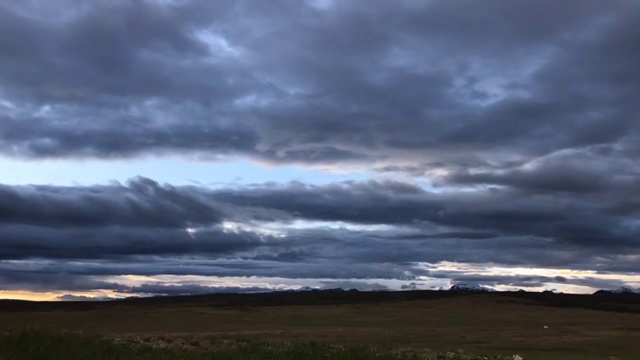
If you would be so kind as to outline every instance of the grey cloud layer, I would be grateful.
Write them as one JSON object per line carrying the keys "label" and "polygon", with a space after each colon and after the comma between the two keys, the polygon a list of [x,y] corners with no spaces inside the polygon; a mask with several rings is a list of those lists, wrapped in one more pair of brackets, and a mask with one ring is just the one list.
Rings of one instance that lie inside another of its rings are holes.
{"label": "grey cloud layer", "polygon": [[[581,246],[608,246],[611,251],[638,247],[639,225],[635,217],[622,214],[613,210],[619,203],[613,200],[596,202],[597,198],[576,198],[569,196],[564,197],[554,194],[533,196],[527,193],[495,189],[468,192],[462,191],[428,192],[410,185],[399,183],[371,183],[366,183],[320,187],[297,185],[286,187],[267,187],[235,192],[221,191],[216,192],[216,199],[237,204],[248,203],[289,212],[300,218],[331,221],[342,221],[366,224],[381,224],[408,225],[432,229],[436,226],[465,230],[470,230],[470,234],[459,234],[463,238],[493,237],[492,233],[515,236],[528,236]],[[636,197],[630,193],[625,200],[617,200],[625,202]]]}
{"label": "grey cloud layer", "polygon": [[[610,210],[612,204],[600,204],[555,194],[530,196],[503,190],[429,192],[409,184],[394,182],[367,182],[317,186],[299,184],[254,186],[250,188],[213,189],[162,185],[144,177],[120,185],[84,187],[4,186],[2,190],[7,200],[0,215],[0,275],[5,288],[27,288],[41,291],[63,286],[65,291],[84,290],[86,286],[121,291],[131,291],[121,285],[105,283],[99,277],[125,275],[190,275],[246,277],[254,276],[299,279],[398,279],[408,281],[421,276],[461,280],[480,279],[487,284],[505,284],[515,286],[536,286],[545,282],[567,282],[549,277],[489,277],[464,273],[444,273],[420,267],[417,263],[461,262],[606,271],[625,273],[636,272],[640,255],[639,228],[635,218]],[[320,224],[305,228],[289,227],[293,221],[318,221],[343,224],[337,227]],[[574,278],[569,283],[583,285],[621,282]],[[45,216],[54,209],[56,216]],[[241,227],[228,226],[239,222]]]}
{"label": "grey cloud layer", "polygon": [[190,226],[216,224],[221,218],[220,212],[199,194],[187,189],[177,189],[168,185],[162,186],[150,179],[140,178],[128,183],[127,185],[97,186],[87,188],[77,187],[27,186],[10,186],[0,185],[0,223],[5,224],[22,224],[46,226],[110,226],[169,227],[184,228]]}
{"label": "grey cloud layer", "polygon": [[0,48],[1,110],[0,135],[4,155],[20,157],[126,157],[149,152],[202,152],[211,156],[236,154],[278,162],[329,163],[408,160],[433,167],[436,162],[446,169],[480,170],[481,178],[465,177],[466,182],[512,184],[530,173],[517,173],[514,180],[495,178],[494,170],[509,178],[513,168],[568,148],[579,153],[601,149],[604,162],[612,156],[632,161],[638,153],[637,97],[640,78],[635,61],[640,41],[634,27],[640,19],[640,7],[633,1],[512,2],[499,0],[484,2],[408,1],[394,4],[383,1],[341,1],[320,9],[311,2],[280,2],[260,5],[241,1],[160,3],[152,0],[117,2],[64,1],[55,18],[45,15],[52,10],[49,2],[35,1],[23,5],[7,1],[0,3]]}

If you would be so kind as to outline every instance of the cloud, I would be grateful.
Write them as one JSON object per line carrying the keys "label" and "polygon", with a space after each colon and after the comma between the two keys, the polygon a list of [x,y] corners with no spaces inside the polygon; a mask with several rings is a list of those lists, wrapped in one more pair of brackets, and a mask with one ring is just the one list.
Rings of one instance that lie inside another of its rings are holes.
{"label": "cloud", "polygon": [[220,221],[221,213],[216,207],[197,194],[187,188],[178,189],[169,185],[161,185],[154,181],[144,178],[130,180],[126,185],[93,186],[88,188],[77,187],[27,186],[12,186],[0,185],[0,221],[4,224],[14,224],[59,227],[78,227],[115,226],[161,228],[184,228],[192,226],[205,226],[214,224]]}
{"label": "cloud", "polygon": [[574,285],[600,289],[601,288],[617,288],[624,285],[624,281],[613,279],[601,279],[590,277],[576,277],[568,278],[560,276],[534,276],[512,275],[505,275],[501,276],[493,275],[467,274],[459,275],[450,274],[453,283],[477,283],[489,286],[508,286],[514,288],[518,288],[522,287],[529,288],[540,288],[549,286],[549,284]]}
{"label": "cloud", "polygon": [[[1,226],[0,231],[1,242],[4,247],[0,259],[50,258],[65,259],[93,259],[97,258],[114,259],[127,256],[144,255],[183,255],[196,254],[212,256],[260,247],[266,241],[258,234],[247,232],[229,233],[219,228],[213,228],[190,234],[184,230],[170,230],[159,228],[138,228],[130,229],[117,227],[73,229],[58,229],[24,226]],[[278,244],[277,240],[273,238],[273,244]]]}
{"label": "cloud", "polygon": [[169,285],[163,284],[156,284],[151,283],[147,284],[142,284],[138,286],[133,286],[117,292],[125,293],[151,295],[175,296],[186,295],[199,295],[225,293],[252,293],[269,292],[277,290],[276,288],[258,287],[219,286],[204,286],[196,284]]}
{"label": "cloud", "polygon": [[[605,246],[612,251],[637,247],[638,224],[633,218],[610,212],[609,206],[602,206],[608,199],[600,197],[601,205],[587,198],[569,197],[560,198],[552,193],[533,197],[507,189],[482,189],[475,191],[455,191],[429,192],[413,185],[391,182],[364,182],[323,186],[304,186],[297,184],[285,186],[254,188],[243,191],[231,191],[219,190],[214,193],[218,200],[235,204],[250,203],[255,206],[285,211],[296,217],[309,220],[338,221],[366,224],[384,224],[432,229],[436,226],[470,231],[466,234],[460,233],[462,238],[469,235],[475,239],[478,235],[492,237],[491,233],[499,233],[505,236],[529,236],[540,240],[579,246]],[[620,200],[614,197],[610,200],[614,203]],[[434,237],[427,233],[425,237]],[[442,237],[451,237],[450,233]]]}
{"label": "cloud", "polygon": [[[427,278],[523,287],[552,283],[618,286],[618,282],[583,276],[574,278],[546,276],[490,276],[486,274],[441,272],[419,265],[445,262],[539,268],[566,268],[582,271],[634,272],[640,251],[636,241],[638,229],[632,217],[612,213],[608,204],[597,204],[581,199],[537,195],[533,198],[514,191],[490,189],[470,191],[453,189],[441,192],[431,192],[408,183],[364,181],[311,187],[298,183],[215,189],[190,186],[172,187],[139,177],[124,185],[72,187],[3,186],[2,192],[12,196],[0,219],[0,277],[6,289],[85,291],[99,289],[121,292],[142,291],[112,280],[116,276],[131,275],[152,277],[160,275],[227,277],[255,277],[328,281],[329,286],[377,279],[397,280],[403,283]],[[167,294],[190,290],[199,292],[217,289],[181,287],[165,289]]]}
{"label": "cloud", "polygon": [[412,282],[408,284],[406,284],[401,286],[401,290],[417,290],[424,284],[414,283],[416,282]]}
{"label": "cloud", "polygon": [[584,150],[562,151],[521,164],[516,164],[504,167],[479,169],[473,171],[460,169],[448,173],[440,180],[442,184],[467,186],[480,185],[494,185],[514,188],[524,192],[543,193],[605,194],[618,198],[625,196],[630,192],[635,192],[640,184],[639,175],[635,168],[635,161],[626,157],[612,149],[605,147],[594,147]]}
{"label": "cloud", "polygon": [[82,296],[70,294],[64,294],[66,295],[61,295],[56,297],[55,300],[60,301],[104,301],[113,300],[113,298],[107,297],[100,297]]}
{"label": "cloud", "polygon": [[[640,7],[625,1],[581,2],[518,4],[499,0],[484,5],[473,2],[408,2],[391,6],[383,1],[349,1],[320,9],[303,2],[278,5],[278,10],[243,2],[188,1],[177,5],[143,0],[129,3],[67,1],[69,6],[54,9],[42,0],[25,5],[2,3],[0,13],[4,36],[0,40],[4,50],[0,63],[1,97],[14,110],[5,110],[0,129],[3,155],[24,158],[130,157],[150,153],[198,153],[213,157],[233,154],[276,163],[352,163],[412,166],[440,161],[447,169],[472,168],[531,161],[562,150],[608,145],[631,158],[637,151],[637,82],[640,77],[634,62],[638,34],[633,29],[640,15]],[[57,17],[43,16],[55,10]]]}
{"label": "cloud", "polygon": [[[124,184],[85,186],[0,185],[0,276],[5,287],[41,290],[65,286],[71,290],[98,288],[122,291],[121,285],[103,281],[108,275],[259,276],[335,281],[383,279],[415,281],[434,274],[418,264],[450,262],[634,273],[640,256],[638,206],[640,138],[638,70],[640,5],[626,1],[565,1],[561,3],[496,1],[338,1],[324,7],[312,2],[281,2],[274,6],[245,1],[95,1],[65,0],[55,6],[44,0],[24,2],[0,1],[0,126],[0,156],[28,161],[118,159],[183,155],[205,161],[242,159],[269,164],[370,171],[376,179],[398,179],[311,186],[301,183],[267,184],[230,188],[178,187],[139,177]],[[496,284],[539,284],[561,280],[550,278],[486,278]]]}
{"label": "cloud", "polygon": [[101,280],[95,277],[87,276],[78,276],[64,272],[64,264],[54,264],[54,266],[46,270],[42,268],[34,269],[30,263],[19,262],[14,264],[21,269],[14,268],[10,265],[3,264],[0,270],[0,279],[2,283],[0,290],[23,290],[40,292],[59,291],[90,291],[98,289],[103,290],[120,290],[126,287],[121,284]]}

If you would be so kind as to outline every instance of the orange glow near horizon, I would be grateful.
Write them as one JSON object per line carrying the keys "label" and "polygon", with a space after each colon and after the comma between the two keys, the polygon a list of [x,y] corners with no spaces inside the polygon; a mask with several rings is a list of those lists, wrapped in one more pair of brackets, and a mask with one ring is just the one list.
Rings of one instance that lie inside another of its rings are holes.
{"label": "orange glow near horizon", "polygon": [[0,300],[17,300],[40,301],[55,301],[57,296],[60,296],[60,294],[51,292],[41,292],[19,291],[14,291],[0,290]]}
{"label": "orange glow near horizon", "polygon": [[64,295],[67,295],[93,297],[99,298],[100,297],[120,297],[108,292],[101,291],[91,292],[39,292],[14,290],[0,290],[0,300],[15,300],[38,301],[61,301],[57,298]]}

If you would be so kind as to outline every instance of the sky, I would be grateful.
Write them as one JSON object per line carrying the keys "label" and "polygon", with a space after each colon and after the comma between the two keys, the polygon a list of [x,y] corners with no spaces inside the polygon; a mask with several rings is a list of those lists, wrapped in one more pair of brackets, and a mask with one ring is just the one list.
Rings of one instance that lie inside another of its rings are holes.
{"label": "sky", "polygon": [[338,0],[255,1],[235,0],[0,0],[0,298],[70,300],[339,287],[366,290],[442,289],[463,281],[497,289],[590,293],[598,289],[640,288],[640,31],[640,2],[629,0],[530,1]]}

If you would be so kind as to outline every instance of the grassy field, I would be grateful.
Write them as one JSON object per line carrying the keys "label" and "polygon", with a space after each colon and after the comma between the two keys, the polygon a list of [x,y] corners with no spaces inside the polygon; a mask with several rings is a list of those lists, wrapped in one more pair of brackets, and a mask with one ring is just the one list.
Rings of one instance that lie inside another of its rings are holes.
{"label": "grassy field", "polygon": [[[39,357],[16,356],[14,351],[26,351],[31,343],[55,344],[67,342],[90,345],[77,347],[77,352],[98,349],[107,356],[98,357],[87,354],[45,357],[49,359],[295,359],[411,359],[462,351],[464,355],[501,356],[521,355],[526,359],[607,359],[610,355],[622,360],[640,359],[640,302],[637,297],[604,297],[534,294],[454,294],[443,292],[412,292],[408,293],[320,293],[298,294],[228,295],[136,300],[104,303],[46,303],[0,302],[0,328],[5,330],[0,348],[0,359],[43,359]],[[101,335],[100,337],[47,331],[47,329],[65,330]],[[50,341],[46,339],[60,335],[64,341]],[[56,350],[41,346],[47,354],[54,354]],[[31,326],[46,330],[20,331]]]}
{"label": "grassy field", "polygon": [[335,345],[310,341],[299,341],[283,343],[274,343],[252,340],[241,340],[209,341],[193,338],[188,342],[178,343],[137,342],[132,340],[124,341],[98,335],[36,329],[24,329],[0,334],[0,360],[18,359],[23,360],[66,360],[109,359],[127,360],[142,359],[169,360],[296,360],[304,359],[317,360],[366,360],[370,359],[389,360],[424,360],[428,359],[475,360],[512,360],[512,357],[490,356],[474,356],[461,353],[448,353],[440,354],[426,350],[390,348],[370,345]]}

